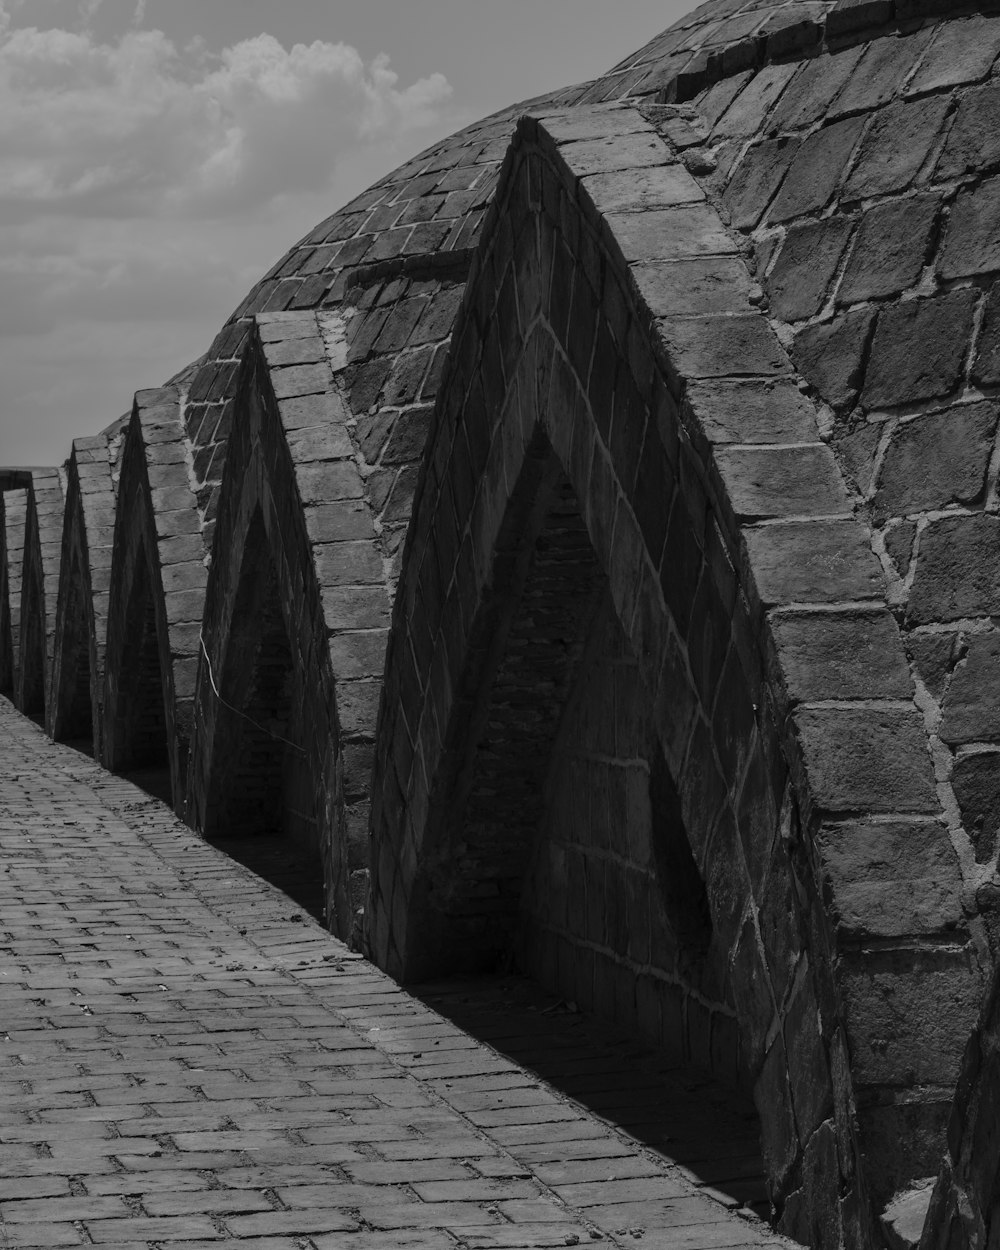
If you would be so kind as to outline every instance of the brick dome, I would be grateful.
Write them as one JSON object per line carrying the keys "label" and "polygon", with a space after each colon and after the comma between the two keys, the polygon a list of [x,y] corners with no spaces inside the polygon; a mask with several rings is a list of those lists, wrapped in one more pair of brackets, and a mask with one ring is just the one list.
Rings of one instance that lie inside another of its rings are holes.
{"label": "brick dome", "polygon": [[512,964],[754,1093],[777,1226],[807,1244],[871,1246],[892,1195],[945,1166],[932,1208],[941,1228],[968,1202],[992,1209],[976,1153],[959,1131],[992,1105],[993,1068],[967,1048],[1000,943],[1000,573],[997,429],[1000,374],[1000,19],[987,8],[911,0],[713,0],[596,80],[507,109],[428,149],[319,224],[256,284],[201,359],[161,388],[137,393],[130,417],[75,443],[62,470],[0,471],[0,681],[59,738],[87,738],[107,768],[158,774],[178,813],[211,840],[273,839],[311,865],[329,926],[402,981]]}

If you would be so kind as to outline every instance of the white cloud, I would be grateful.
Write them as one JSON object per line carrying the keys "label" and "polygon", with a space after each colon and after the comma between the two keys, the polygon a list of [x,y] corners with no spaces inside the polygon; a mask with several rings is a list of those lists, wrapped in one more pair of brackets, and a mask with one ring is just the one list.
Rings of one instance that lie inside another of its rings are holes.
{"label": "white cloud", "polygon": [[[449,104],[450,85],[437,73],[403,87],[384,56],[366,65],[354,47],[322,40],[287,48],[267,33],[213,52],[197,39],[180,48],[158,30],[141,29],[145,4],[138,0],[131,23],[116,39],[102,42],[90,30],[44,29],[20,23],[30,6],[0,0],[0,315],[0,369],[4,377],[4,409],[0,413],[0,461],[39,460],[39,431],[45,423],[69,429],[58,437],[64,455],[71,434],[91,432],[129,404],[135,386],[156,386],[188,361],[173,352],[200,353],[249,286],[296,238],[377,177],[458,124]],[[109,393],[119,375],[129,390],[98,404],[100,411],[46,412],[61,396]],[[119,359],[126,342],[133,360],[165,357],[156,375],[136,380]],[[95,14],[102,0],[79,0],[78,13],[85,20]],[[25,430],[33,433],[28,451],[18,452]],[[48,358],[47,377],[37,377],[38,360]]]}

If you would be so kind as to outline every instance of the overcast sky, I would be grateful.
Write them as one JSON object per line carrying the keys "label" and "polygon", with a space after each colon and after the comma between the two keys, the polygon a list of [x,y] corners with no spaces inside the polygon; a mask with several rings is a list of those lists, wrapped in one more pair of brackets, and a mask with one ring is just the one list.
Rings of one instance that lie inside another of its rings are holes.
{"label": "overcast sky", "polygon": [[0,0],[0,465],[58,463],[68,455],[73,435],[94,433],[128,408],[135,389],[159,385],[202,351],[250,286],[297,238],[371,182],[438,138],[506,104],[597,75],[694,7],[692,0],[278,0]]}

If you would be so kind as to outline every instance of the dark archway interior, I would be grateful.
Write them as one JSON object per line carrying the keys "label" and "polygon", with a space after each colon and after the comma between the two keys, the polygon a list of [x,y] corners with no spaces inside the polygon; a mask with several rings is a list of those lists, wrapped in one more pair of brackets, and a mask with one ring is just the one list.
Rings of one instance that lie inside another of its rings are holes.
{"label": "dark archway interior", "polygon": [[426,905],[438,918],[437,967],[459,978],[418,990],[436,1009],[686,1166],[737,1202],[768,1213],[758,1119],[745,1075],[724,943],[715,941],[707,895],[682,819],[680,797],[655,735],[652,703],[590,540],[573,487],[541,444],[523,472],[502,530],[489,602],[481,613],[463,686],[467,699],[444,766],[443,847],[426,888]]}
{"label": "dark archway interior", "polygon": [[324,876],[320,854],[314,782],[301,723],[302,673],[296,664],[282,610],[277,571],[267,549],[262,524],[258,516],[248,535],[245,560],[233,612],[219,705],[204,833],[208,840],[288,894],[317,919],[324,919]]}
{"label": "dark archway interior", "polygon": [[56,740],[64,742],[89,755],[93,754],[93,720],[91,690],[91,670],[89,640],[89,627],[78,559],[75,558],[69,582],[61,647],[59,702],[56,719]]}
{"label": "dark archway interior", "polygon": [[114,763],[116,771],[155,797],[168,804],[172,802],[169,747],[164,704],[164,689],[152,586],[145,553],[139,552],[127,619],[128,633],[120,678],[118,730]]}
{"label": "dark archway interior", "polygon": [[45,707],[45,649],[43,600],[40,582],[40,571],[32,568],[27,571],[29,604],[22,613],[21,666],[21,711],[39,724],[43,724]]}

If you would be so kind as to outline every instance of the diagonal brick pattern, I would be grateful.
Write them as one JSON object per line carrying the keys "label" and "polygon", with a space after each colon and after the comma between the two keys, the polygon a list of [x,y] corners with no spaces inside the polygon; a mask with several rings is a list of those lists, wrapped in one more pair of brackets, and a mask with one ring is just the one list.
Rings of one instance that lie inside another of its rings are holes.
{"label": "diagonal brick pattern", "polygon": [[576,1245],[712,1248],[781,1245],[765,1225],[704,1189],[688,1169],[623,1134],[416,1000],[305,917],[291,901],[199,840],[163,806],[68,748],[53,744],[0,700],[2,897],[0,1241],[14,1250],[97,1244],[122,1250],[240,1245],[259,1250],[465,1246],[468,1250]]}

